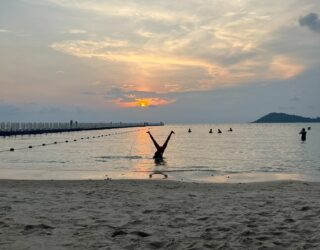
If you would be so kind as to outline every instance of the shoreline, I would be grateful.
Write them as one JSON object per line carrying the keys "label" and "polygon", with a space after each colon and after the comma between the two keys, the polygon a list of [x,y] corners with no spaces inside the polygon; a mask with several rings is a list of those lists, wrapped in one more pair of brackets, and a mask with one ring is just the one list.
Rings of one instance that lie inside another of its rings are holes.
{"label": "shoreline", "polygon": [[193,180],[188,181],[172,179],[159,178],[131,179],[114,179],[105,177],[107,178],[101,179],[12,179],[0,178],[0,184],[8,182],[17,182],[21,183],[25,182],[26,183],[39,182],[48,183],[46,182],[56,183],[54,182],[60,183],[64,182],[67,183],[84,183],[91,182],[104,183],[108,182],[121,183],[132,183],[136,182],[141,184],[154,182],[158,183],[162,183],[162,184],[166,182],[179,184],[209,185],[215,186],[222,185],[220,186],[237,185],[239,184],[244,185],[258,185],[282,183],[297,183],[316,184],[320,184],[320,180],[318,181],[302,180],[288,179],[270,180],[260,181],[242,182],[238,181],[230,182],[201,182]]}
{"label": "shoreline", "polygon": [[320,182],[280,181],[249,183],[196,183],[166,180],[6,180],[0,180],[0,248],[9,249],[132,249],[262,249],[270,248],[275,249],[320,248],[319,234],[320,230]]}
{"label": "shoreline", "polygon": [[104,180],[108,179],[117,180],[155,180],[164,179],[168,181],[180,181],[190,183],[194,182],[201,183],[247,183],[281,181],[295,181],[316,182],[320,182],[320,177],[319,173],[312,174],[288,172],[254,172],[232,173],[214,173],[214,171],[201,171],[196,174],[189,175],[194,171],[174,170],[164,170],[132,171],[126,172],[122,171],[88,170],[57,170],[27,169],[23,169],[1,168],[0,180],[37,180],[50,181],[55,180],[59,181]]}

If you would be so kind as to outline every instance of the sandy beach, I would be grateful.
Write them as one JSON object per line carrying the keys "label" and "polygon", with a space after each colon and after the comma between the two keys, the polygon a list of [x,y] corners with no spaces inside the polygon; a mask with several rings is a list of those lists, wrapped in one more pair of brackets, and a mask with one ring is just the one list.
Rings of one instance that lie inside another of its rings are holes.
{"label": "sandy beach", "polygon": [[239,184],[210,184],[188,183],[163,180],[148,180],[60,181],[30,181],[0,180],[0,249],[320,249],[320,183],[313,183],[289,181]]}

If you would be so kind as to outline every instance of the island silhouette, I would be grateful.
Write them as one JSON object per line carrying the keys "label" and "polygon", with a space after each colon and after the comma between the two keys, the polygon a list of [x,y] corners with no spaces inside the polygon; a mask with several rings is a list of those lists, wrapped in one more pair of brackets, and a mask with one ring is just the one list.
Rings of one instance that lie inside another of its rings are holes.
{"label": "island silhouette", "polygon": [[295,115],[288,114],[284,113],[279,113],[273,112],[264,116],[253,122],[254,123],[297,123],[304,122],[313,123],[320,122],[320,117],[315,118],[311,118]]}

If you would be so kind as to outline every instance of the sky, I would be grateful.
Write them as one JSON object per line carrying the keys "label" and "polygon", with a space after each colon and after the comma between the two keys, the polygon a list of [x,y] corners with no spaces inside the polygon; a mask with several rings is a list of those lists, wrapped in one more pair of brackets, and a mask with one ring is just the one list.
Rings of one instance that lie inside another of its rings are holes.
{"label": "sky", "polygon": [[312,117],[320,116],[320,1],[310,0],[264,0],[236,0],[232,1],[218,0],[158,0],[0,0],[0,121],[67,121],[71,119],[86,122],[109,121],[138,122],[142,121],[176,123],[205,123],[250,122],[270,112],[281,112]]}

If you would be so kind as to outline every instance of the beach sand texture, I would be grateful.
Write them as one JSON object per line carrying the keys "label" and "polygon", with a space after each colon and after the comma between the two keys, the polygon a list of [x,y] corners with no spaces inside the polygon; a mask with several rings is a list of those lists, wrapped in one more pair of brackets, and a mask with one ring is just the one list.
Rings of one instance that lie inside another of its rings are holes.
{"label": "beach sand texture", "polygon": [[149,180],[61,181],[26,181],[0,180],[0,249],[320,249],[320,183],[295,182],[291,181],[239,184],[209,184],[189,183],[160,180]]}

